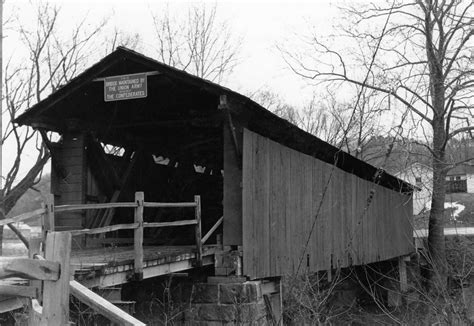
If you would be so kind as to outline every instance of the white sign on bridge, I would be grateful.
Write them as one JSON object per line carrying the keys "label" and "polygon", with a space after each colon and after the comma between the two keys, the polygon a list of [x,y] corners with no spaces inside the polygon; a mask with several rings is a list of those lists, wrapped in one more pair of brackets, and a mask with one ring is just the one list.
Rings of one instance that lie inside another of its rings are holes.
{"label": "white sign on bridge", "polygon": [[106,77],[104,80],[104,98],[105,102],[132,99],[143,98],[147,97],[147,73],[137,73],[139,74],[122,75],[118,76]]}

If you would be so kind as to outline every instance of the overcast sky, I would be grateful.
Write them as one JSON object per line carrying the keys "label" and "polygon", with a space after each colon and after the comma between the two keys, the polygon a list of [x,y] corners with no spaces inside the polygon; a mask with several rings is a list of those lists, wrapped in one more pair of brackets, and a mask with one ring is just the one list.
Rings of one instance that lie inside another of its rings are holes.
{"label": "overcast sky", "polygon": [[[320,31],[331,30],[332,22],[337,13],[334,0],[302,1],[235,1],[221,0],[216,2],[218,20],[226,21],[235,35],[242,37],[242,45],[239,63],[232,76],[225,81],[226,85],[237,91],[248,93],[264,88],[268,88],[279,93],[288,101],[295,104],[300,104],[303,97],[301,93],[304,84],[285,65],[280,54],[276,49],[276,44],[285,44],[307,33],[309,29],[316,28]],[[191,2],[185,1],[176,1],[136,0],[132,1],[116,0],[51,0],[50,3],[58,4],[62,9],[59,24],[65,32],[72,29],[77,22],[87,16],[87,21],[92,25],[100,22],[105,17],[110,17],[109,27],[116,27],[131,34],[139,33],[142,39],[142,51],[152,55],[154,36],[152,20],[152,12],[157,13],[165,9],[168,3],[172,12],[186,14]],[[5,18],[12,12],[25,24],[34,22],[33,15],[36,1],[18,0],[7,0],[5,10]],[[9,37],[6,32],[5,54],[6,58],[15,50],[21,48],[18,37]],[[212,5],[214,2],[204,1]],[[310,93],[305,88],[306,94]]]}
{"label": "overcast sky", "polygon": [[[279,94],[286,101],[295,105],[302,105],[311,95],[313,89],[288,69],[276,48],[276,44],[292,47],[291,42],[312,29],[330,33],[334,19],[337,15],[336,0],[301,1],[231,1],[221,0],[217,2],[217,18],[221,21],[226,21],[233,33],[242,39],[239,63],[224,84],[232,89],[247,95],[259,90],[267,89]],[[58,5],[61,9],[58,25],[66,36],[80,20],[87,16],[87,22],[92,26],[98,24],[105,17],[109,17],[108,29],[116,27],[131,34],[138,33],[143,41],[138,49],[148,55],[152,55],[154,38],[152,14],[165,10],[167,4],[173,14],[186,14],[191,2],[179,1],[136,0],[132,1],[116,0],[52,0],[48,2]],[[4,19],[15,17],[23,24],[34,28],[34,13],[38,1],[16,0],[6,0],[4,11]],[[26,54],[17,33],[7,29],[4,33],[4,62],[10,58],[19,59]],[[15,150],[10,144],[5,144],[3,152],[3,173],[8,169]],[[28,161],[35,158],[35,151],[33,150],[23,158]],[[206,1],[211,5],[215,2]]]}

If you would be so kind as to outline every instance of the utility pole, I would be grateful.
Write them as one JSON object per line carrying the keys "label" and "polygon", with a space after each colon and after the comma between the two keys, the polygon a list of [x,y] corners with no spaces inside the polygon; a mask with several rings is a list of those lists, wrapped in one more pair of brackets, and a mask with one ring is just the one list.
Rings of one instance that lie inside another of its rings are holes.
{"label": "utility pole", "polygon": [[[3,157],[3,124],[2,120],[3,116],[3,8],[4,0],[0,0],[0,190],[3,186],[3,176],[2,171],[3,163],[2,165]],[[3,195],[1,195],[0,202],[0,208],[1,212],[0,218],[3,218]]]}
{"label": "utility pole", "polygon": [[[0,0],[0,219],[4,219],[4,207],[3,184],[3,176],[2,172],[3,164],[3,111],[3,8],[4,0]],[[3,225],[0,229],[0,255],[2,254],[3,238]]]}

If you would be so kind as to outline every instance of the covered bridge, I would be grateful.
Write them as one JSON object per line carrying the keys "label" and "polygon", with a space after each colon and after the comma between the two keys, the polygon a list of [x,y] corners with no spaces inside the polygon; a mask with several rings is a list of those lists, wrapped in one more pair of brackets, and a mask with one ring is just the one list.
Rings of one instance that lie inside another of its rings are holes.
{"label": "covered bridge", "polygon": [[[135,192],[144,191],[146,201],[163,202],[190,202],[197,195],[201,196],[202,214],[202,233],[206,234],[217,223],[218,227],[208,241],[209,246],[222,242],[223,251],[239,252],[242,258],[242,273],[252,279],[279,276],[295,272],[301,262],[308,271],[327,270],[382,261],[409,254],[412,250],[412,186],[330,145],[273,114],[248,98],[231,90],[181,71],[125,48],[120,47],[19,117],[15,122],[42,130],[52,154],[52,191],[57,205],[88,203],[133,202]],[[56,230],[73,230],[133,222],[133,212],[124,208],[111,210],[56,213]],[[192,244],[193,230],[172,227],[164,229],[145,229],[144,243],[153,250],[162,246],[184,246]],[[87,236],[77,236],[74,241],[75,251],[93,249],[108,239],[124,245],[134,234],[123,230],[111,233],[104,239]],[[179,220],[193,212],[187,209],[145,208],[144,222],[161,222]]]}

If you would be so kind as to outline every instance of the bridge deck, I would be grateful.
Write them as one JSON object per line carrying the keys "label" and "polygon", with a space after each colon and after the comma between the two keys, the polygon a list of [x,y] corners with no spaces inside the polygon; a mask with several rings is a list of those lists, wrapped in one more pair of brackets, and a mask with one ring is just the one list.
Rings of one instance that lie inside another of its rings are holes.
{"label": "bridge deck", "polygon": [[[117,285],[125,283],[133,279],[134,269],[133,263],[134,259],[134,252],[133,247],[112,247],[107,248],[72,250],[71,255],[71,267],[74,271],[74,276],[77,281],[88,287],[102,286],[101,287]],[[196,246],[149,246],[144,248],[144,255],[143,278],[148,278],[183,271],[194,267],[195,254]],[[214,255],[217,250],[216,245],[205,245],[203,248],[203,265],[209,265],[214,264]]]}

